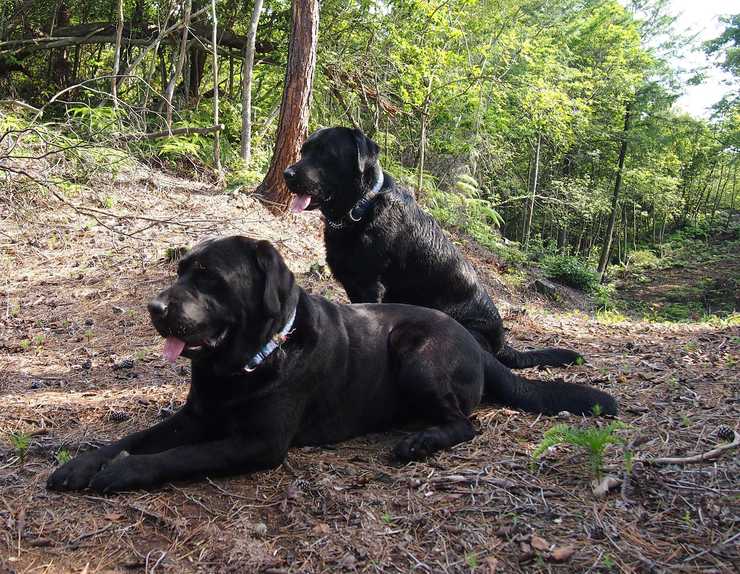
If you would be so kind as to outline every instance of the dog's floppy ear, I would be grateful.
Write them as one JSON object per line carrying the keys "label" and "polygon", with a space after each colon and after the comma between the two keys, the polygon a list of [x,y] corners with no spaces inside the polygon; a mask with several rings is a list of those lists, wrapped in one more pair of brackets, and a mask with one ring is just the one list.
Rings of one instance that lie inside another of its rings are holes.
{"label": "dog's floppy ear", "polygon": [[266,314],[271,317],[278,318],[294,286],[294,278],[292,273],[287,267],[279,253],[270,242],[263,240],[257,243],[256,250],[256,256],[258,267],[264,272],[264,286],[263,303]]}
{"label": "dog's floppy ear", "polygon": [[370,166],[373,166],[377,161],[380,150],[380,147],[374,141],[369,138],[359,129],[353,129],[352,133],[354,137],[357,150],[358,164],[359,173],[364,174],[366,169]]}

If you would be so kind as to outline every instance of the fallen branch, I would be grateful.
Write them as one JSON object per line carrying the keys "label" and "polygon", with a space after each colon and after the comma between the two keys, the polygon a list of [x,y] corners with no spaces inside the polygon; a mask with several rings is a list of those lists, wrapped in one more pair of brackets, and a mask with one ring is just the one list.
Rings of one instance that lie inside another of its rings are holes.
{"label": "fallen branch", "polygon": [[689,464],[698,463],[718,458],[726,451],[736,448],[740,445],[740,434],[734,431],[734,438],[732,442],[727,444],[722,445],[702,454],[686,457],[668,457],[648,459],[642,459],[641,463],[659,465],[666,464]]}
{"label": "fallen branch", "polygon": [[122,135],[119,139],[124,141],[142,139],[156,139],[186,135],[192,135],[197,134],[201,135],[211,133],[223,131],[225,128],[224,124],[220,124],[208,127],[189,127],[177,128],[170,130],[165,130],[157,132],[138,134]]}
{"label": "fallen branch", "polygon": [[0,105],[4,105],[12,107],[18,107],[26,110],[37,113],[39,109],[33,106],[22,101],[16,100],[0,100]]}

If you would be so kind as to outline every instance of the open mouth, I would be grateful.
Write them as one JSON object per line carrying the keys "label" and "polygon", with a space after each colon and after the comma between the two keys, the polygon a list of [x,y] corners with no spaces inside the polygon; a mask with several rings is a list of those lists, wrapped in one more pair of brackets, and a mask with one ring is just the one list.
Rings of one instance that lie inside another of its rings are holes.
{"label": "open mouth", "polygon": [[227,328],[216,337],[190,343],[173,336],[166,337],[163,351],[163,355],[168,362],[173,363],[182,355],[190,358],[194,355],[206,349],[215,349],[226,337],[228,330]]}
{"label": "open mouth", "polygon": [[291,201],[290,206],[290,211],[297,214],[309,209],[314,198],[313,196],[306,194],[295,194]]}

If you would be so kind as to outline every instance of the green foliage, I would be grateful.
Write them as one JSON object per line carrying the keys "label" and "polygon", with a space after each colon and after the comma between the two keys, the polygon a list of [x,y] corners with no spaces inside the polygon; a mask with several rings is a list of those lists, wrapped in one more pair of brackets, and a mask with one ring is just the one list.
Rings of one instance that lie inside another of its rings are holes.
{"label": "green foliage", "polygon": [[605,449],[610,444],[624,444],[624,439],[618,435],[617,431],[627,428],[625,424],[618,421],[614,421],[603,427],[592,426],[579,428],[564,424],[555,425],[544,433],[542,440],[532,453],[533,460],[537,460],[550,448],[557,445],[570,445],[583,449],[586,453],[592,474],[595,478],[600,479],[603,473],[603,466]]}
{"label": "green foliage", "polygon": [[9,434],[9,439],[11,446],[20,460],[22,465],[25,461],[27,452],[30,445],[31,437],[29,434],[19,431],[15,431]]}
{"label": "green foliage", "polygon": [[80,106],[72,106],[68,111],[76,126],[84,129],[86,137],[92,137],[98,139],[111,136],[120,131],[123,125],[124,117],[124,113],[120,108],[116,109],[110,106]]}
{"label": "green foliage", "polygon": [[561,282],[572,287],[584,290],[591,290],[598,284],[598,278],[594,270],[590,267],[586,261],[578,257],[569,255],[549,255],[544,257],[541,264],[544,272],[547,277]]}
{"label": "green foliage", "polygon": [[57,453],[55,457],[57,464],[62,465],[70,461],[72,457],[69,451],[65,449],[60,449]]}
{"label": "green foliage", "polygon": [[606,283],[602,284],[597,284],[593,286],[592,293],[598,311],[614,311],[616,308],[616,304],[614,300],[616,293],[616,287],[614,283]]}
{"label": "green foliage", "polygon": [[660,260],[656,254],[649,250],[642,249],[630,252],[627,259],[628,266],[640,269],[652,269],[658,267]]}
{"label": "green foliage", "polygon": [[429,189],[424,202],[432,215],[444,226],[460,229],[472,237],[479,243],[491,250],[500,250],[500,237],[497,230],[503,223],[501,216],[490,201],[482,197],[483,191],[478,188],[478,183],[471,176],[461,176],[456,182],[454,191],[445,192],[434,188]]}

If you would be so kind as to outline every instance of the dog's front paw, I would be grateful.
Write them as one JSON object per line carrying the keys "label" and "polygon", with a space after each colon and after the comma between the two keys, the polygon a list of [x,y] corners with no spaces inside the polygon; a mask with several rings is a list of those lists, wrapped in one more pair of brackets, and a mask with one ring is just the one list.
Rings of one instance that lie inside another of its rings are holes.
{"label": "dog's front paw", "polygon": [[47,488],[53,490],[81,490],[87,487],[93,477],[108,460],[108,457],[99,450],[94,450],[82,454],[61,466],[52,473],[47,480]]}
{"label": "dog's front paw", "polygon": [[401,440],[395,447],[393,453],[395,458],[403,462],[421,460],[426,458],[440,448],[437,445],[437,441],[433,433],[428,431],[423,431],[408,436]]}
{"label": "dog's front paw", "polygon": [[89,485],[92,490],[103,493],[116,492],[151,487],[160,483],[156,470],[156,466],[148,455],[131,455],[114,460],[94,475]]}

